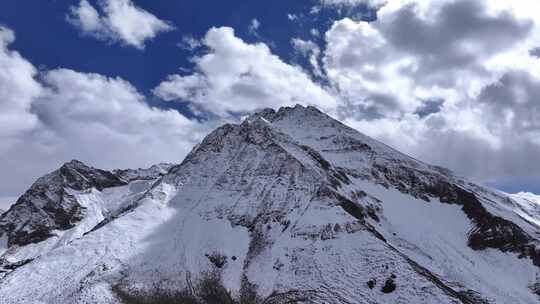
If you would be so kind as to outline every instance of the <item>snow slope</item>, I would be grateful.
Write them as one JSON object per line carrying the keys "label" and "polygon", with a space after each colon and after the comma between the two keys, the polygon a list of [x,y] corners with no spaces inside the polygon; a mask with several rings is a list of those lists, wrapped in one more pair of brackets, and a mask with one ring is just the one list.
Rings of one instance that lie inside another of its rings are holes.
{"label": "snow slope", "polygon": [[[56,185],[83,210],[70,227],[55,227],[45,238],[27,242],[15,242],[5,238],[12,232],[0,235],[0,246],[5,273],[0,282],[0,303],[3,303],[78,303],[157,303],[174,300],[180,303],[537,303],[539,290],[538,210],[532,199],[511,196],[470,183],[444,169],[426,164],[398,152],[334,120],[314,108],[297,106],[276,111],[268,109],[251,116],[239,125],[227,124],[208,135],[179,165],[153,169],[142,173],[113,171],[105,188],[94,181],[81,188],[63,182]],[[21,216],[32,219],[35,213],[29,206],[18,202]],[[3,215],[4,227],[21,227],[21,221]],[[80,170],[84,177],[96,177],[97,171]],[[30,227],[39,231],[40,221]],[[54,226],[44,220],[45,229]],[[76,204],[63,204],[69,209]]]}
{"label": "snow slope", "polygon": [[148,169],[128,170],[119,170],[115,173],[89,167],[78,161],[71,161],[55,171],[41,178],[6,212],[0,216],[0,238],[2,242],[0,246],[0,277],[12,270],[20,264],[30,261],[56,248],[67,244],[82,237],[91,230],[107,219],[115,216],[140,198],[153,184],[160,177],[165,174],[165,169],[171,165],[157,165]]}
{"label": "snow slope", "polygon": [[521,217],[525,220],[533,224],[537,227],[540,227],[540,196],[530,193],[520,192],[522,193],[513,194],[509,195],[513,202],[512,206],[512,210]]}

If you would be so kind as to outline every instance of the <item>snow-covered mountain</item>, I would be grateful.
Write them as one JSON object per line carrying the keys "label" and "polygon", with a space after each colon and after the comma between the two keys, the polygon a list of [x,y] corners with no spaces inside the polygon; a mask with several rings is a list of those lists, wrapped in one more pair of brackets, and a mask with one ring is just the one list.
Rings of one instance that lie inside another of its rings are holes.
{"label": "snow-covered mountain", "polygon": [[65,164],[59,169],[38,179],[17,201],[9,210],[0,216],[0,278],[22,263],[28,262],[42,255],[55,248],[69,243],[74,240],[81,238],[84,234],[111,219],[132,206],[152,185],[158,178],[165,174],[172,165],[168,164],[155,165],[147,169],[106,171],[89,167],[78,161],[74,160]]}
{"label": "snow-covered mountain", "polygon": [[538,303],[540,299],[540,217],[538,200],[522,195],[509,195],[471,183],[442,168],[426,164],[407,156],[348,127],[311,107],[297,106],[276,111],[268,109],[253,115],[239,125],[227,124],[213,131],[178,166],[162,165],[145,170],[103,171],[73,161],[54,172],[39,179],[0,219],[0,303],[452,303]]}

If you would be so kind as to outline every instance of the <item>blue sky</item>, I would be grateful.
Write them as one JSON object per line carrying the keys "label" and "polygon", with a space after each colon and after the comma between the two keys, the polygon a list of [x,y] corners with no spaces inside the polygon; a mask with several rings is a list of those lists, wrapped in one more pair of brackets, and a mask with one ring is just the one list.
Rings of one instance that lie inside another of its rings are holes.
{"label": "blue sky", "polygon": [[3,167],[0,197],[17,196],[37,178],[73,158],[104,168],[140,167],[163,161],[180,162],[193,145],[213,128],[224,122],[236,122],[240,117],[262,108],[300,104],[313,105],[364,133],[425,161],[447,167],[462,175],[507,191],[540,191],[540,123],[540,58],[540,17],[532,13],[540,6],[530,1],[398,0],[222,1],[81,0],[67,1],[6,0],[0,6],[0,105],[0,157]]}
{"label": "blue sky", "polygon": [[[119,76],[129,81],[141,91],[147,94],[162,81],[165,76],[178,72],[179,68],[193,69],[190,59],[192,52],[178,46],[184,36],[202,38],[211,27],[227,26],[234,28],[237,36],[248,42],[266,42],[275,54],[286,61],[302,63],[302,59],[296,55],[290,42],[295,36],[304,39],[313,38],[309,31],[314,27],[324,33],[340,15],[336,9],[326,9],[315,15],[309,15],[311,8],[317,5],[318,1],[214,1],[210,0],[190,1],[163,1],[139,0],[135,2],[137,6],[174,25],[175,30],[158,35],[146,44],[143,51],[116,43],[104,43],[91,37],[81,35],[77,29],[65,21],[71,7],[77,5],[80,1],[42,1],[20,0],[4,2],[0,15],[0,23],[14,30],[18,36],[12,47],[37,66],[48,69],[63,67],[83,72],[98,73],[112,77]],[[347,15],[360,16],[362,12],[370,13],[364,5],[347,11]],[[254,18],[262,24],[255,35],[249,31],[249,26]],[[293,22],[288,17],[290,13],[301,17]],[[322,44],[321,38],[313,39]],[[20,18],[23,11],[25,18]]]}

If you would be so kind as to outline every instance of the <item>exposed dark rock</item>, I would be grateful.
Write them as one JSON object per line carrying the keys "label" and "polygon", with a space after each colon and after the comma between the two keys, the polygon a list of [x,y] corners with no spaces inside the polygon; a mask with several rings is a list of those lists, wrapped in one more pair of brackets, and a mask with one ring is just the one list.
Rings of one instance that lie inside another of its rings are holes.
{"label": "exposed dark rock", "polygon": [[111,172],[90,167],[77,160],[72,160],[72,161],[63,165],[58,171],[59,174],[63,180],[63,186],[76,190],[85,190],[93,187],[99,190],[126,184],[126,181],[121,180],[121,178],[115,174]]}
{"label": "exposed dark rock", "polygon": [[327,173],[327,177],[332,186],[337,189],[343,184],[349,184],[351,182],[344,169],[339,168],[335,168],[318,152],[310,147],[303,145],[299,146],[319,165],[319,167],[323,169]]}
{"label": "exposed dark rock", "polygon": [[310,147],[308,146],[302,145],[301,148],[308,153],[308,155],[312,157],[324,170],[328,170],[331,168],[331,164],[326,160],[316,151]]}
{"label": "exposed dark rock", "polygon": [[377,222],[381,221],[377,214],[379,211],[377,208],[371,205],[368,205],[366,209],[367,211],[367,215],[372,219]]}
{"label": "exposed dark rock", "polygon": [[316,291],[310,290],[291,290],[284,292],[274,292],[264,299],[257,294],[257,286],[249,282],[245,275],[241,280],[240,295],[235,297],[224,287],[220,278],[215,274],[207,274],[194,285],[188,284],[189,288],[178,290],[161,286],[159,283],[149,290],[138,290],[129,286],[125,283],[121,282],[112,286],[112,290],[121,301],[126,304],[275,304],[298,303],[309,303]]}
{"label": "exposed dark rock", "polygon": [[340,204],[340,205],[346,212],[360,221],[363,222],[365,221],[365,215],[363,207],[340,195],[336,194],[335,196],[338,200]]}
{"label": "exposed dark rock", "polygon": [[212,264],[213,264],[218,268],[222,268],[227,262],[227,257],[223,255],[216,252],[215,252],[211,254],[206,254],[206,256]]}
{"label": "exposed dark rock", "polygon": [[33,261],[33,259],[28,259],[22,260],[12,263],[8,263],[7,261],[3,260],[0,259],[0,272],[2,269],[7,270],[14,270],[29,263]]}
{"label": "exposed dark rock", "polygon": [[250,303],[273,304],[282,304],[305,303],[313,303],[313,299],[317,296],[317,290],[290,290],[288,291],[279,293],[275,292],[262,301],[256,302],[252,302]]}
{"label": "exposed dark rock", "polygon": [[373,289],[376,285],[376,279],[372,279],[367,282],[367,286],[371,289]]}
{"label": "exposed dark rock", "polygon": [[333,136],[332,141],[333,145],[340,148],[330,149],[323,149],[322,152],[332,152],[336,153],[343,152],[350,152],[352,151],[370,155],[374,153],[371,147],[367,144],[359,140],[352,137],[340,136]]}
{"label": "exposed dark rock", "polygon": [[[447,295],[458,300],[464,304],[472,304],[483,303],[472,300],[466,295],[461,292],[459,292],[450,287],[439,278],[426,268],[414,261],[406,255],[401,252],[391,245],[387,244],[389,248],[405,259],[408,263],[415,271],[417,273],[441,289]],[[385,269],[388,269],[388,265],[385,265]]]}
{"label": "exposed dark rock", "polygon": [[149,290],[138,290],[129,286],[122,282],[112,286],[112,290],[121,301],[126,304],[239,304],[231,295],[223,285],[219,277],[209,274],[201,279],[194,287],[178,290],[168,287],[164,287],[159,284],[154,284],[154,287]]}
{"label": "exposed dark rock", "polygon": [[430,193],[437,195],[442,202],[461,205],[463,211],[476,226],[469,232],[468,245],[475,250],[483,250],[489,248],[498,249],[503,252],[512,252],[517,254],[521,257],[527,257],[531,258],[534,264],[540,267],[540,251],[534,243],[534,239],[530,236],[518,226],[510,221],[492,214],[485,208],[473,193],[465,190],[458,186],[443,182],[439,182],[436,186],[432,188]]}
{"label": "exposed dark rock", "polygon": [[460,205],[462,210],[475,226],[468,234],[468,246],[475,250],[483,250],[488,248],[497,249],[503,252],[514,252],[521,258],[526,257],[532,258],[533,264],[540,267],[540,250],[534,242],[534,238],[530,236],[517,225],[510,221],[490,213],[482,204],[474,193],[466,190],[439,170],[431,172],[408,167],[400,164],[383,166],[375,163],[372,175],[379,183],[387,186],[392,185],[402,192],[429,202],[431,197],[437,198],[444,203]]}
{"label": "exposed dark rock", "polygon": [[394,279],[390,278],[389,278],[384,282],[386,283],[382,286],[381,291],[384,293],[392,293],[396,288],[397,287],[395,282]]}
{"label": "exposed dark rock", "polygon": [[64,230],[74,227],[75,224],[83,218],[84,214],[84,208],[80,206],[73,196],[68,193],[62,188],[51,189],[45,186],[37,185],[26,192],[9,211],[0,218],[0,235],[7,234],[8,238],[8,246],[19,245],[24,245],[41,241],[51,236],[52,231],[57,229]]}
{"label": "exposed dark rock", "polygon": [[117,169],[112,172],[122,180],[126,182],[130,182],[136,180],[155,180],[166,174],[170,169],[174,167],[174,164],[164,163],[159,163],[161,164],[154,165],[148,168],[144,169],[138,168],[140,169]]}
{"label": "exposed dark rock", "polygon": [[466,290],[464,291],[460,291],[459,293],[462,298],[465,299],[470,302],[476,304],[488,304],[492,303],[492,302],[484,298],[477,292],[473,290]]}
{"label": "exposed dark rock", "polygon": [[85,165],[81,162],[74,160],[65,164],[59,169],[37,180],[17,201],[8,211],[0,216],[0,236],[6,234],[8,238],[8,246],[29,244],[42,241],[51,236],[53,230],[66,230],[71,228],[84,217],[84,209],[67,189],[83,191],[93,188],[100,190],[107,188],[126,184],[127,183],[111,172],[93,168]]}
{"label": "exposed dark rock", "polygon": [[263,250],[271,243],[268,239],[266,234],[261,230],[260,225],[256,225],[252,231],[250,231],[250,241],[247,254],[246,259],[244,263],[244,268],[246,268],[252,260],[256,256],[263,252]]}
{"label": "exposed dark rock", "polygon": [[540,300],[540,282],[538,282],[539,278],[536,278],[537,282],[533,283],[529,286],[529,288],[533,294],[537,295],[539,300]]}

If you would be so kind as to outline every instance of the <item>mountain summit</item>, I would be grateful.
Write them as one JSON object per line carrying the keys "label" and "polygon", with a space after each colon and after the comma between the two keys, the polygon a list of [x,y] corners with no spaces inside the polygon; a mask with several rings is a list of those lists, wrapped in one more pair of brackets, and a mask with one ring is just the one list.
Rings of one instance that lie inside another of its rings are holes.
{"label": "mountain summit", "polygon": [[420,162],[350,128],[312,107],[296,106],[258,112],[238,124],[225,124],[211,133],[178,165],[160,165],[149,169],[104,171],[74,161],[39,179],[0,219],[0,298],[3,303],[352,303],[537,303],[540,295],[540,219],[537,202],[533,196],[512,196],[480,186],[455,176],[448,170]]}

